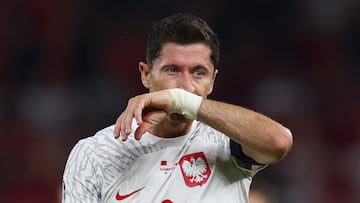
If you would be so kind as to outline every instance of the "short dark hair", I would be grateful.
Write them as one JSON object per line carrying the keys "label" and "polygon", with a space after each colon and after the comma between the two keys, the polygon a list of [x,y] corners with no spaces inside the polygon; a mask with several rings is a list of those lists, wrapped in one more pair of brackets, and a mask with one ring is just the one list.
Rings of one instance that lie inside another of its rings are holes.
{"label": "short dark hair", "polygon": [[210,58],[214,66],[217,67],[219,60],[219,42],[216,33],[210,28],[206,22],[199,17],[192,14],[180,13],[163,18],[159,21],[154,23],[149,33],[147,41],[146,56],[146,61],[150,68],[152,68],[153,62],[161,53],[164,44],[170,42],[183,45],[195,43],[203,43],[208,46],[211,50]]}

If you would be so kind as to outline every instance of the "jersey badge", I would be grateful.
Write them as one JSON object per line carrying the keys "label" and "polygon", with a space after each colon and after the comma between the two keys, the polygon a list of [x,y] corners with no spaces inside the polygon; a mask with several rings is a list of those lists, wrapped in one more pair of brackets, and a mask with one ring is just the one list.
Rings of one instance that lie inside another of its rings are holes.
{"label": "jersey badge", "polygon": [[182,157],[179,162],[180,168],[185,182],[188,187],[203,186],[201,185],[205,184],[210,176],[211,172],[206,158],[203,152],[199,152],[197,153],[189,154]]}

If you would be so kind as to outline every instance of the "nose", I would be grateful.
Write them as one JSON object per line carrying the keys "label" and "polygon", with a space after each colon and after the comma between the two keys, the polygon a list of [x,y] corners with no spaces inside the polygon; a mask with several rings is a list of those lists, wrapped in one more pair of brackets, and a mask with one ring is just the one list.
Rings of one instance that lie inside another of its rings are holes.
{"label": "nose", "polygon": [[184,89],[190,92],[194,92],[195,90],[195,86],[193,84],[192,78],[190,73],[188,72],[183,72],[181,75],[180,79],[179,83],[180,82],[179,86]]}

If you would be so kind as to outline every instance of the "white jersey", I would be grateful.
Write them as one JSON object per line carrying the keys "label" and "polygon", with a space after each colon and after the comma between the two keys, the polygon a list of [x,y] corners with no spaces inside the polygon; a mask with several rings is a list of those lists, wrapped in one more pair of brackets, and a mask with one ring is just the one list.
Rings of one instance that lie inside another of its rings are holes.
{"label": "white jersey", "polygon": [[[133,135],[129,136],[128,140],[124,142],[113,137],[114,125],[100,131],[93,136],[79,141],[71,152],[65,168],[63,179],[63,203],[85,202],[99,202],[120,203],[124,202],[149,203],[167,203],[202,202],[211,203],[228,202],[247,203],[250,186],[253,177],[258,170],[248,170],[238,166],[236,160],[231,156],[229,138],[218,131],[198,121],[194,121],[191,130],[187,135],[174,138],[161,138],[146,132],[139,141],[134,139]],[[137,126],[133,123],[132,133]]]}

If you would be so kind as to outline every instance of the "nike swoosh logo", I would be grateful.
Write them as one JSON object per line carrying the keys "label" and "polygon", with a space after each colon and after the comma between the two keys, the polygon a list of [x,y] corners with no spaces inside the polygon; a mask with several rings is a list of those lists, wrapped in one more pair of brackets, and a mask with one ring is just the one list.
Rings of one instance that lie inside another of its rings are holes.
{"label": "nike swoosh logo", "polygon": [[121,195],[120,195],[119,191],[116,195],[116,200],[123,200],[129,197],[143,189],[145,187],[141,188],[130,193],[129,194]]}

